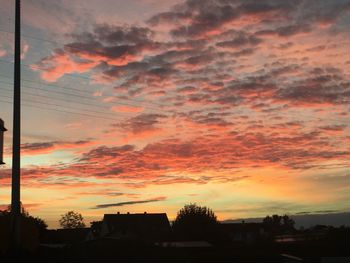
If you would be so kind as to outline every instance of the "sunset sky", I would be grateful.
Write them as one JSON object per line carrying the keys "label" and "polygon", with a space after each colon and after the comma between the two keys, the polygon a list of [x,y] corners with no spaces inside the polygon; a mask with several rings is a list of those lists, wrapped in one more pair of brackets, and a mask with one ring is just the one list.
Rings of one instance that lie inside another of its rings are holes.
{"label": "sunset sky", "polygon": [[[51,228],[57,227],[60,215],[70,210],[80,212],[88,222],[101,219],[104,213],[129,212],[166,212],[171,220],[185,203],[195,202],[212,208],[221,220],[236,218],[259,217],[275,213],[318,213],[350,210],[350,48],[350,0],[131,0],[22,0],[22,202],[30,214],[44,218]],[[0,0],[0,115],[9,131],[5,135],[5,166],[0,166],[0,209],[10,204],[12,122],[14,1]]]}

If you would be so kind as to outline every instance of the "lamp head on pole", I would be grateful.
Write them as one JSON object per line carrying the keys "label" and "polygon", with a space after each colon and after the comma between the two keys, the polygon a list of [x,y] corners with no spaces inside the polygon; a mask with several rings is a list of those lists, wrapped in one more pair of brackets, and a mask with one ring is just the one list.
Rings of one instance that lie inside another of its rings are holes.
{"label": "lamp head on pole", "polygon": [[8,130],[4,127],[4,122],[1,118],[0,120],[0,165],[5,164],[3,161],[3,155],[4,139],[4,132]]}

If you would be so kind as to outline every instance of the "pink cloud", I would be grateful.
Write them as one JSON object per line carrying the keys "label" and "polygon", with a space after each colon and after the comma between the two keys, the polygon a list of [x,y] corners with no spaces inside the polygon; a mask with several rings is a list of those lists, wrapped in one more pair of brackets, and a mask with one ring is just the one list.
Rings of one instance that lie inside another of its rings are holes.
{"label": "pink cloud", "polygon": [[76,62],[69,54],[58,52],[49,57],[43,59],[40,63],[32,65],[31,68],[36,71],[41,70],[41,77],[45,80],[49,82],[54,82],[66,74],[75,73],[83,73],[88,71],[95,67],[99,63],[92,61],[80,62]]}
{"label": "pink cloud", "polygon": [[22,144],[21,149],[22,154],[27,155],[32,155],[30,156],[41,154],[47,154],[55,151],[62,150],[66,150],[79,149],[94,145],[96,143],[95,142],[88,140],[83,140],[79,141],[71,142],[58,141],[48,142],[32,143],[28,143]]}
{"label": "pink cloud", "polygon": [[0,57],[2,57],[6,55],[7,53],[7,51],[2,49],[0,49]]}
{"label": "pink cloud", "polygon": [[144,109],[143,107],[129,106],[114,106],[110,109],[115,112],[130,113],[139,113],[145,110]]}

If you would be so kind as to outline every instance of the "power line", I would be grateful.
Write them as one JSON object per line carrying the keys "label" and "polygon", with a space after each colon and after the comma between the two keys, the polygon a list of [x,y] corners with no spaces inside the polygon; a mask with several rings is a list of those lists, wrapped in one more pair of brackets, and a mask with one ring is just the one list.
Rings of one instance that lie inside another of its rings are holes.
{"label": "power line", "polygon": [[[55,109],[37,106],[25,104],[22,104],[22,106],[35,108],[45,110],[49,110],[63,113],[72,114],[82,115],[99,119],[110,120],[117,121],[121,121],[113,118],[111,118],[105,117],[92,115],[83,113],[80,113],[68,111],[57,109]],[[0,100],[0,102],[6,103],[9,104],[13,104],[13,103],[8,101]]]}
{"label": "power line", "polygon": [[[76,88],[64,86],[54,84],[31,80],[23,78],[20,79],[27,82],[28,82],[40,84],[42,85],[56,87],[68,90],[71,90],[84,93],[89,94],[91,95],[90,91],[82,90]],[[1,74],[0,75],[2,77],[3,77],[11,79],[11,78],[5,75]]]}
{"label": "power line", "polygon": [[[41,95],[39,95],[27,92],[23,92],[26,94],[33,96],[41,97],[54,100],[60,100],[60,101],[73,103],[96,107],[106,109],[111,109],[109,107],[105,107],[100,105],[90,104],[92,103],[86,103],[78,101],[78,102],[73,101],[64,99],[62,98],[58,98]],[[336,122],[343,122],[338,119],[329,118],[325,119],[320,118],[311,116],[306,116],[309,118],[320,121],[327,120],[333,121]],[[287,115],[291,116],[298,117],[301,115],[299,114],[295,114],[290,113]],[[124,105],[132,106],[137,107],[137,105],[119,103],[119,104]],[[0,90],[12,91],[13,90],[8,89],[0,88]],[[34,90],[38,89],[36,88],[24,86],[22,87],[30,88]],[[168,113],[174,114],[174,112],[170,111],[164,110],[166,112],[170,112]],[[71,95],[73,95],[74,94],[64,93],[62,91],[62,94]],[[55,92],[42,89],[39,90],[43,90],[47,92]],[[0,81],[0,82],[10,85],[10,83],[7,83]],[[151,109],[153,108],[151,108],[143,107],[147,109]],[[97,112],[100,113],[107,114],[109,113]],[[158,111],[158,109],[154,109],[154,110]],[[65,107],[66,106],[60,105],[63,107]]]}
{"label": "power line", "polygon": [[[64,73],[64,74],[72,77],[84,79],[89,80],[95,80],[95,81],[97,80],[89,77],[82,76],[71,73],[65,73],[64,71],[60,71],[56,69],[50,69],[51,71],[59,73]],[[44,71],[48,69],[37,66],[30,65],[23,63],[21,63],[21,65],[31,69],[33,70],[34,69],[42,71]],[[14,63],[13,61],[3,60],[5,59],[0,59],[0,62],[9,63]]]}
{"label": "power line", "polygon": [[[34,90],[38,90],[50,93],[54,93],[56,94],[68,96],[72,96],[85,99],[96,102],[98,102],[96,99],[89,97],[81,95],[64,92],[57,91],[53,90],[49,90],[45,89],[22,85],[22,87]],[[156,111],[160,111],[158,110],[160,109],[142,105],[137,105],[129,103],[121,102],[116,102],[117,104],[134,107],[138,107],[142,106],[144,108]],[[12,83],[10,83],[0,80],[0,83],[3,83],[7,85],[12,85]],[[96,105],[92,104],[94,106],[101,108],[107,108],[100,105]],[[166,110],[162,110],[170,113],[174,113],[173,112]]]}
{"label": "power line", "polygon": [[[65,102],[73,103],[77,104],[81,104],[83,105],[96,107],[110,110],[110,107],[106,107],[99,105],[95,105],[90,103],[86,103],[79,101],[78,102],[65,99],[61,98],[57,98],[43,95],[40,95],[28,92],[23,92],[23,94],[27,94],[27,95],[39,97],[48,99],[57,100]],[[0,90],[12,92],[12,90],[10,89],[0,88]]]}
{"label": "power line", "polygon": [[[38,103],[46,105],[56,106],[63,107],[68,109],[77,110],[82,110],[94,113],[101,114],[108,114],[108,113],[104,112],[91,110],[87,109],[78,108],[69,106],[70,107],[68,107],[64,105],[52,103],[37,101],[32,101],[27,99],[23,99],[23,101],[31,102],[36,103]],[[12,97],[4,95],[1,96],[7,98],[12,99]],[[37,95],[31,94],[28,95],[35,96]],[[25,93],[23,94],[27,94],[29,93]],[[41,97],[40,95],[39,97]]]}
{"label": "power line", "polygon": [[[32,103],[37,103],[46,105],[55,106],[66,108],[74,110],[85,110],[85,109],[71,107],[67,107],[64,105],[56,104],[41,102],[33,101],[24,99],[24,101]],[[83,113],[72,112],[73,113],[76,114],[81,114],[87,116],[96,117],[94,118],[99,118],[100,116],[91,115]],[[308,116],[309,118],[320,121],[322,121],[325,119],[309,116]],[[107,114],[109,113],[100,112],[96,111],[86,110],[93,113],[103,114]],[[326,120],[330,120],[341,123],[342,121],[334,119],[327,118]],[[117,120],[113,118],[103,117],[101,116],[102,119],[115,120]],[[43,109],[48,109],[46,108],[38,107],[36,108]],[[12,97],[2,96],[4,97],[12,99]],[[58,110],[57,111],[61,112],[65,112],[67,111]],[[32,107],[36,107],[37,106],[27,105],[28,106]],[[37,96],[34,94],[30,94],[28,95]],[[290,114],[290,115],[294,116],[292,115],[296,116],[296,114]],[[56,110],[54,109],[49,109],[52,110]],[[67,113],[71,113],[71,112],[67,112]],[[8,101],[7,103],[9,103]],[[24,103],[23,105],[25,105]]]}
{"label": "power line", "polygon": [[[48,92],[59,94],[67,95],[69,96],[73,96],[86,99],[91,100],[96,102],[96,99],[87,96],[75,94],[53,90],[48,90],[41,88],[37,88],[29,86],[23,85],[21,86],[31,89],[39,90],[43,91]],[[141,106],[147,109],[155,110],[157,111],[160,109],[142,105],[137,105],[129,103],[121,102],[116,102],[119,103],[119,104],[128,106],[137,107]],[[159,104],[153,103],[148,103],[150,104],[157,105],[160,107],[166,107],[166,105]],[[0,80],[0,83],[3,83],[8,85],[12,85],[12,83],[7,82]],[[123,99],[125,100],[134,101],[132,102],[146,103],[140,101],[129,99]],[[166,111],[168,110],[161,109],[163,110],[161,111]],[[34,83],[37,81],[31,81]],[[68,90],[69,90],[69,88],[65,88]],[[7,78],[10,78],[8,77],[4,76]],[[172,112],[170,111],[168,111],[168,112]],[[36,82],[39,83],[41,82]]]}
{"label": "power line", "polygon": [[[39,95],[27,92],[22,92],[22,93],[30,96],[44,98],[48,99],[57,100],[65,102],[74,103],[80,105],[78,104],[89,106],[99,107],[101,108],[110,110],[110,108],[108,107],[104,107],[99,105],[95,105],[87,103],[81,102],[77,102],[69,100],[68,101],[64,99],[58,98],[48,97],[50,96]],[[87,109],[71,107],[68,107],[71,109],[77,110],[81,110],[88,111],[93,113],[104,114],[113,115],[113,113],[104,112],[91,110]],[[57,106],[68,108],[65,106],[66,105],[48,103],[39,101],[28,101],[30,102],[41,103],[41,104]],[[8,89],[0,88],[0,90],[10,92],[13,90]],[[13,98],[11,97],[6,97],[11,99]],[[5,97],[7,96],[2,96]]]}
{"label": "power line", "polygon": [[[58,87],[67,89],[68,91],[69,89],[68,87],[64,87],[57,85],[50,84],[46,84],[42,82],[34,81],[29,81],[31,82],[45,85]],[[160,107],[167,107],[167,105],[165,105],[157,103],[153,103],[145,102],[151,105],[156,105]],[[122,98],[117,98],[119,99],[128,100],[141,103],[145,103],[144,101],[140,101],[131,99],[130,98],[126,99]],[[0,59],[0,62],[10,63],[14,63],[13,62],[5,60]],[[122,104],[130,106],[135,106],[135,105],[123,103]],[[79,95],[73,94],[75,95],[70,94],[70,95],[75,96],[81,96],[83,95]],[[88,98],[85,96],[86,99],[95,100],[89,97]],[[80,92],[88,93],[85,91],[77,90]],[[146,108],[153,109],[148,106],[144,108]],[[160,110],[158,109],[152,108],[154,109],[152,110]],[[26,86],[28,88],[32,88],[34,87],[30,87]],[[54,92],[58,93],[59,92],[53,91],[50,92]],[[4,77],[8,78],[8,77],[3,75]],[[81,76],[75,76],[78,77],[83,77]],[[163,109],[161,109],[164,111],[167,111]],[[6,83],[4,84],[8,84],[10,83]],[[36,88],[34,89],[38,89],[40,88]],[[143,104],[142,106],[144,107]],[[27,81],[26,79],[25,81]],[[62,93],[61,91],[60,93]],[[113,97],[115,97],[114,95]]]}
{"label": "power line", "polygon": [[[50,84],[44,82],[31,80],[23,78],[22,79],[23,81],[28,82],[35,83],[46,86],[49,86],[61,88],[66,90],[71,91],[71,90],[91,95],[90,91],[82,90],[66,86],[57,85],[53,84],[50,83]],[[117,97],[118,99],[123,100],[131,101],[133,102],[146,104],[151,105],[155,105],[163,108],[168,106],[163,104],[152,102],[142,101],[134,99],[128,98],[121,98]],[[7,76],[5,76],[7,75],[0,74],[0,76],[7,78],[11,78]],[[100,96],[103,97],[111,97],[116,98],[115,96]],[[143,106],[145,105],[140,105]],[[11,84],[12,86],[12,83]]]}
{"label": "power line", "polygon": [[[74,96],[79,98],[83,98],[89,100],[96,101],[96,99],[92,98],[87,96],[81,95],[70,93],[62,92],[54,90],[49,90],[41,88],[28,86],[23,85],[21,86],[25,87],[29,89],[32,89],[37,90],[44,91],[52,93],[54,93],[62,95]],[[0,79],[0,83],[2,83],[6,84],[11,85],[11,83],[5,82],[1,80]]]}

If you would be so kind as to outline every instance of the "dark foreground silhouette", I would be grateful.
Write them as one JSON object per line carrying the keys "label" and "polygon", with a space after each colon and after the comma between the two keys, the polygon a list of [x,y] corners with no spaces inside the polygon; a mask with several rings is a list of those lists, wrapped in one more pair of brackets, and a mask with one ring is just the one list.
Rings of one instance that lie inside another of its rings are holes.
{"label": "dark foreground silhouette", "polygon": [[[117,262],[196,262],[269,262],[325,262],[324,259],[329,258],[349,257],[348,244],[349,238],[344,242],[336,241],[329,239],[314,241],[307,241],[292,243],[276,243],[270,242],[255,244],[223,244],[210,247],[190,247],[186,248],[182,247],[159,247],[149,244],[132,240],[101,239],[93,241],[85,242],[67,247],[59,248],[40,246],[35,253],[23,253],[20,259],[27,261],[32,260],[35,262],[102,262],[106,260]],[[1,258],[1,262],[13,262],[14,257],[10,256]],[[290,255],[303,261],[296,260],[292,261],[284,255]]]}
{"label": "dark foreground silhouette", "polygon": [[71,220],[64,220],[70,224],[62,224],[66,228],[54,230],[47,230],[45,222],[39,218],[32,217],[24,211],[22,215],[22,247],[20,251],[12,251],[10,245],[11,214],[7,211],[0,213],[0,262],[11,262],[15,260],[39,262],[102,262],[106,260],[118,262],[240,262],[277,262],[345,262],[350,261],[350,251],[348,247],[350,243],[350,227],[317,226],[307,229],[298,230],[294,228],[294,221],[286,215],[282,216],[275,215],[266,217],[261,223],[219,223],[213,211],[206,207],[201,207],[191,203],[180,210],[172,226],[165,213],[113,214],[106,214],[101,221],[92,222],[90,228],[85,228],[83,224],[71,224]]}

